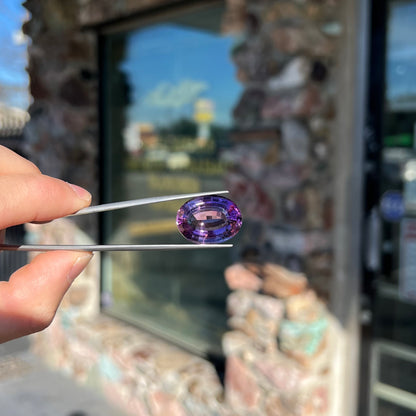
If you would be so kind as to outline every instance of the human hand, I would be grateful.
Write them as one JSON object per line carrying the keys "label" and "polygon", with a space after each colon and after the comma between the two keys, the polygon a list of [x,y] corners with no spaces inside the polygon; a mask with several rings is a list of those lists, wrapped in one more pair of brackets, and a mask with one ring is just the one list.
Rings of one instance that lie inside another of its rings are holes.
{"label": "human hand", "polygon": [[[91,260],[92,253],[71,251],[56,251],[39,254],[27,265],[13,273],[8,282],[0,282],[0,343],[39,331],[49,326],[64,295],[73,281]],[[0,231],[0,243],[4,236],[4,230],[11,226],[31,222],[45,222],[74,213],[91,204],[91,195],[84,189],[42,174],[35,165],[0,145]]]}

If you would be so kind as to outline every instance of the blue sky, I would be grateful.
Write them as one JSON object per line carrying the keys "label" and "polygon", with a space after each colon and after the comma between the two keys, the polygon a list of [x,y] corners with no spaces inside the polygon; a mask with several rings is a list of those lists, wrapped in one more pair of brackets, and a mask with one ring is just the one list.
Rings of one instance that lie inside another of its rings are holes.
{"label": "blue sky", "polygon": [[230,51],[234,41],[231,37],[220,36],[210,32],[198,30],[172,24],[161,24],[136,31],[128,39],[126,58],[122,67],[129,77],[130,84],[133,88],[133,104],[128,111],[129,121],[137,121],[148,122],[161,125],[182,117],[192,118],[193,112],[193,106],[196,99],[203,98],[211,100],[215,107],[215,123],[229,125],[231,121],[230,113],[240,94],[242,87],[236,80],[235,67],[231,62]]}
{"label": "blue sky", "polygon": [[26,10],[21,4],[22,0],[0,0],[0,43],[2,46],[2,50],[0,54],[0,101],[9,105],[25,109],[29,106],[29,102],[27,90],[28,86],[28,77],[25,69],[26,65],[26,40],[21,32],[21,25],[27,15]]}

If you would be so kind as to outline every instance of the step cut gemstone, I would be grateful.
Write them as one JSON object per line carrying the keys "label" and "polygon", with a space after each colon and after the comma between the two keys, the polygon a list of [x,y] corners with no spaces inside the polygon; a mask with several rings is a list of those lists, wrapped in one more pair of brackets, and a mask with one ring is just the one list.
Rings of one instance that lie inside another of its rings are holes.
{"label": "step cut gemstone", "polygon": [[177,211],[176,223],[179,231],[188,240],[198,243],[219,243],[228,240],[237,234],[241,227],[242,223],[242,217],[238,208],[234,202],[226,198],[215,195],[209,195],[195,198],[188,201]]}

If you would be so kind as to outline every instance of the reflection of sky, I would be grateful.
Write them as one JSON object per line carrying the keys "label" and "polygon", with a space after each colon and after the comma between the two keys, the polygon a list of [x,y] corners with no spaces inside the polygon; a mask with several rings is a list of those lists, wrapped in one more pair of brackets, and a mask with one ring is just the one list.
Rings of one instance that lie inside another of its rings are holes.
{"label": "reflection of sky", "polygon": [[26,64],[26,46],[25,39],[21,32],[21,27],[27,11],[23,8],[21,0],[0,0],[0,42],[1,46],[0,63],[0,92],[0,101],[4,102],[9,105],[26,109],[28,105],[28,96],[27,91],[28,81],[28,77],[25,70]]}
{"label": "reflection of sky", "polygon": [[390,10],[389,22],[387,64],[387,96],[390,100],[413,95],[416,95],[416,2],[403,2],[393,3]]}
{"label": "reflection of sky", "polygon": [[235,78],[234,68],[230,59],[230,50],[234,41],[230,38],[171,24],[162,24],[136,31],[128,38],[126,59],[122,66],[129,78],[129,82],[132,88],[132,103],[128,112],[129,121],[137,121],[150,122],[156,124],[165,124],[182,117],[192,118],[193,112],[193,104],[197,98],[204,98],[212,100],[215,106],[215,118],[214,122],[225,125],[230,123],[230,111],[235,104],[240,92],[241,88]]}

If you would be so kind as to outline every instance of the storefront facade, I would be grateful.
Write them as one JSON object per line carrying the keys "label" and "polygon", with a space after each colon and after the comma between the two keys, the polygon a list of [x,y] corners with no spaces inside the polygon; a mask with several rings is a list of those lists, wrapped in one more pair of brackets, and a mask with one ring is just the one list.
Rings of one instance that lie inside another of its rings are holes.
{"label": "storefront facade", "polygon": [[362,296],[363,302],[363,355],[371,358],[369,368],[368,415],[391,414],[409,415],[415,413],[414,368],[415,357],[414,330],[415,307],[412,287],[416,275],[412,264],[414,256],[413,244],[412,171],[414,154],[415,126],[416,117],[415,113],[414,60],[415,54],[413,18],[416,14],[416,2],[403,2],[387,1],[372,9],[371,19],[368,99],[365,150],[367,167],[365,205],[367,234],[367,251],[364,261]]}
{"label": "storefront facade", "polygon": [[[412,89],[405,98],[402,93],[411,85],[409,60],[412,50],[397,28],[412,28],[403,20],[414,12],[414,2],[390,2],[377,10],[364,2],[314,1],[161,1],[81,1],[77,4],[26,1],[32,17],[23,29],[33,39],[28,53],[33,101],[26,139],[34,159],[45,172],[91,189],[97,203],[159,195],[228,189],[243,213],[244,225],[231,250],[209,251],[192,255],[176,252],[142,254],[116,253],[99,257],[67,298],[53,326],[34,340],[35,349],[83,381],[98,385],[133,414],[332,415],[379,414],[391,405],[410,410],[415,405],[407,384],[396,385],[376,372],[383,353],[400,351],[393,357],[413,360],[411,343],[373,330],[382,316],[378,302],[383,298],[373,285],[381,275],[390,276],[394,267],[378,244],[408,253],[412,237],[411,219],[402,222],[401,197],[408,194],[407,209],[411,208],[411,178],[405,192],[379,175],[388,160],[407,165],[407,178],[411,176]],[[30,230],[34,239],[88,239],[79,230],[104,243],[181,243],[174,220],[178,205],[170,203],[141,210],[129,210],[89,220]],[[406,319],[411,316],[412,268],[406,266],[398,281],[407,300]],[[385,135],[384,97],[392,100],[390,113],[401,113]],[[406,57],[391,64],[390,42]],[[376,208],[386,207],[396,218],[383,218]],[[394,71],[404,73],[396,87]],[[411,256],[400,254],[400,261],[411,262]],[[397,244],[387,236],[401,234]],[[390,363],[395,372],[402,364]],[[382,194],[388,200],[381,206]]]}

